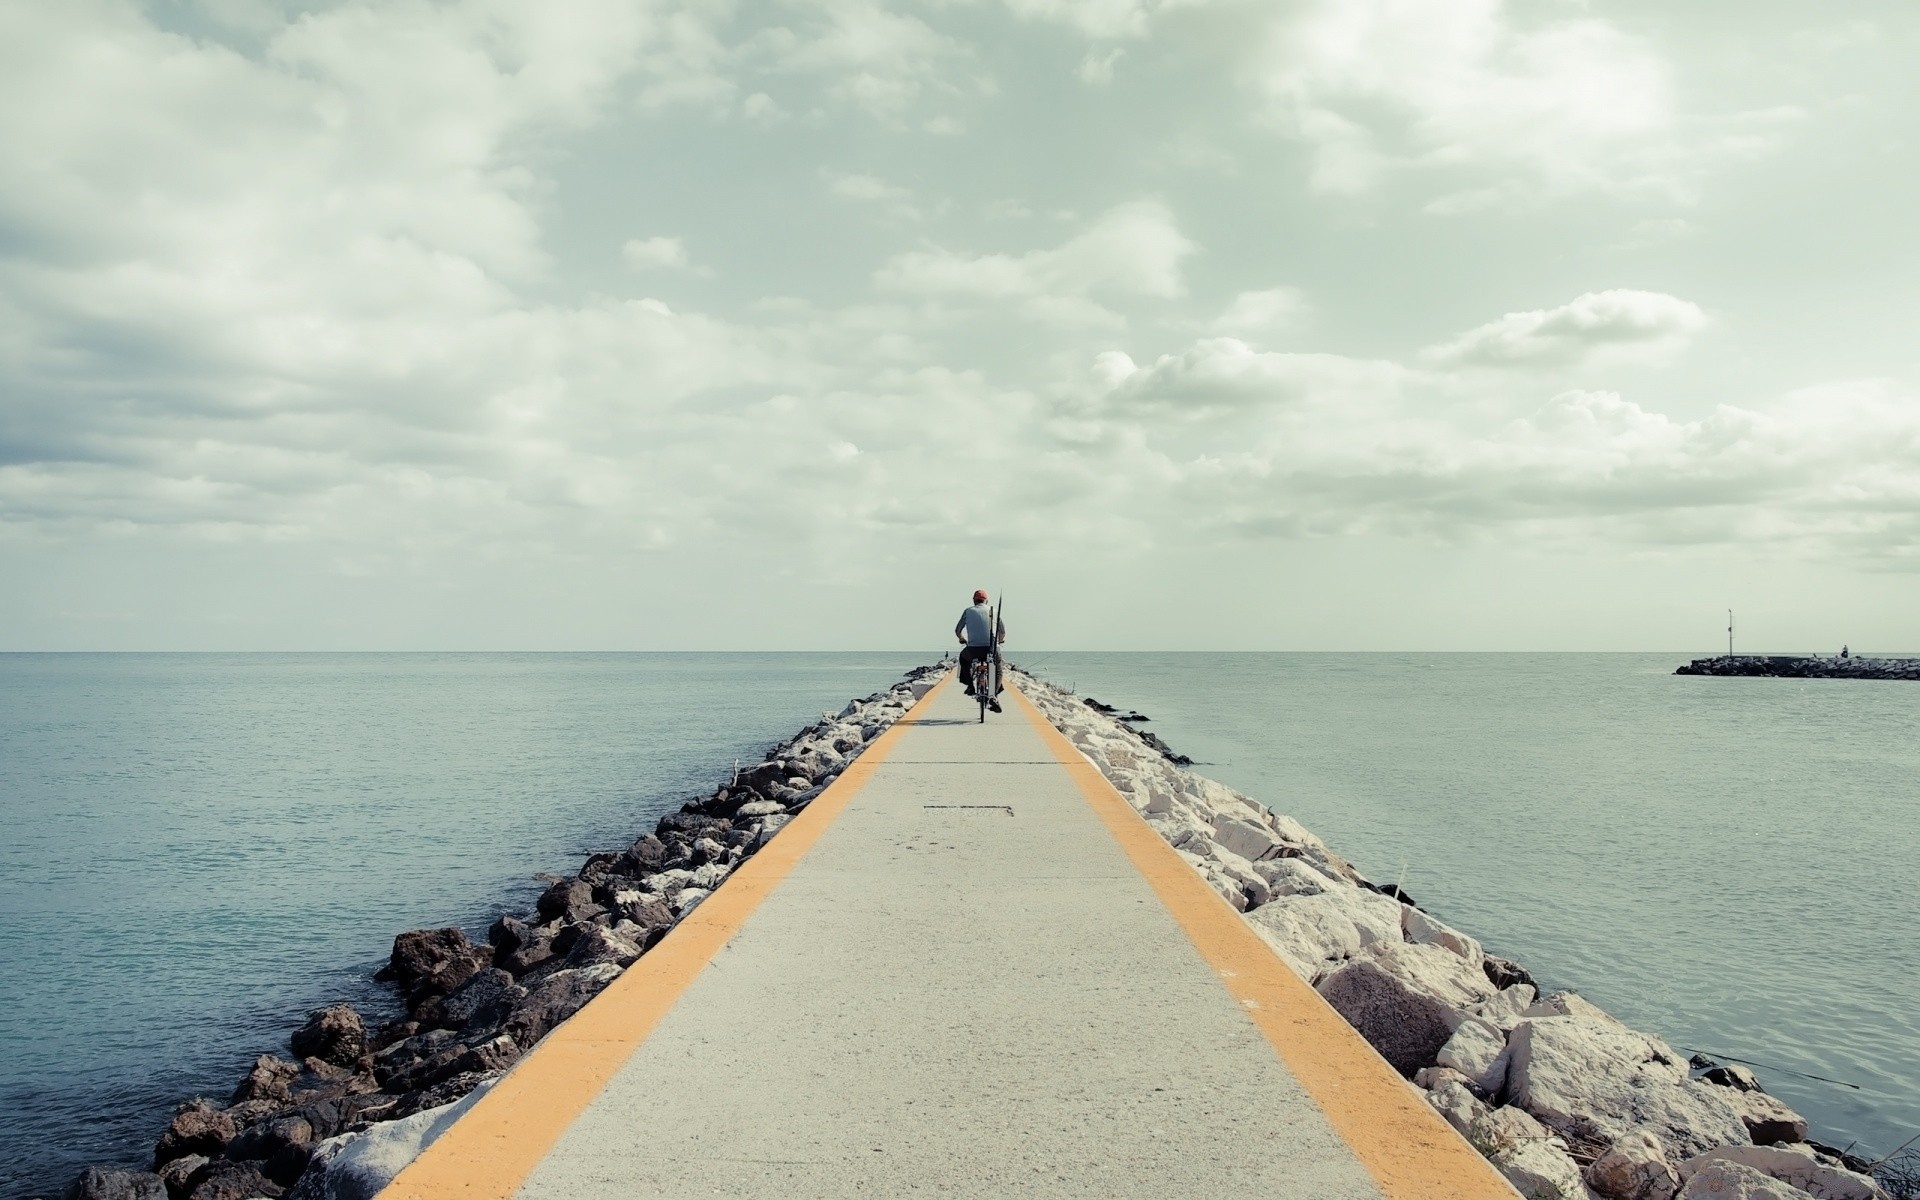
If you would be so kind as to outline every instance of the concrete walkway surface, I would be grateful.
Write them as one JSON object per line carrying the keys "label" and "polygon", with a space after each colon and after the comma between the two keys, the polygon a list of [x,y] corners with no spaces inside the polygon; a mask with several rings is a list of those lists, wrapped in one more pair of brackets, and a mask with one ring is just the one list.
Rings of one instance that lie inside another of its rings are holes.
{"label": "concrete walkway surface", "polygon": [[[1516,1195],[1385,1067],[1352,1085],[1379,1088],[1393,1147],[1368,1147],[1363,1096],[1334,1080],[1343,1129],[1276,1052],[1274,1037],[1359,1037],[1341,1022],[1257,1026],[1258,1000],[1234,994],[1193,933],[1195,921],[1243,922],[1200,884],[1215,912],[1177,913],[1134,859],[1152,849],[1123,847],[1121,817],[1100,813],[1035,710],[1010,694],[1005,713],[976,724],[973,702],[944,683],[649,955],[537,1049],[387,1190],[386,1197],[516,1195],[530,1200],[670,1196],[811,1197],[891,1196],[1270,1197],[1276,1200],[1403,1200]],[[1405,1173],[1407,1121],[1422,1122],[1413,1156],[1436,1160]],[[1131,810],[1122,815],[1173,857]],[[746,877],[765,858],[767,880]],[[792,837],[787,862],[771,856]]]}

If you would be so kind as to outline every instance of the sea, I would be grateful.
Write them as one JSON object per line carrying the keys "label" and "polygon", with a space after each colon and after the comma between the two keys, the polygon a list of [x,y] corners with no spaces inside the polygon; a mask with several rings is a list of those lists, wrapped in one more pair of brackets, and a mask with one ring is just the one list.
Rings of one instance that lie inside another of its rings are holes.
{"label": "sea", "polygon": [[[403,929],[454,924],[479,932],[593,851],[621,846],[800,727],[940,655],[938,650],[889,653],[381,654],[0,654],[0,1197],[54,1196],[86,1162],[142,1163],[179,1099],[226,1096],[258,1053],[280,1052],[307,1010],[342,999],[384,1018],[396,1007],[371,976]],[[1752,1064],[1765,1087],[1811,1118],[1818,1139],[1875,1155],[1920,1131],[1920,683],[1674,677],[1686,654],[1035,653],[1012,657],[1051,682],[1148,715],[1150,728],[1212,775],[1301,820],[1375,881],[1399,883],[1423,907],[1526,966],[1548,987],[1568,987],[1680,1048]]]}

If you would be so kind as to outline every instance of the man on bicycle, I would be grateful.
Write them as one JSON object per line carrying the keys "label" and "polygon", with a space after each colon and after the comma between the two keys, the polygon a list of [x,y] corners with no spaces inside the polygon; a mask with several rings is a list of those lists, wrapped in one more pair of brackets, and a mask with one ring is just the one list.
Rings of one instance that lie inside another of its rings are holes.
{"label": "man on bicycle", "polygon": [[[973,594],[974,603],[963,611],[955,627],[956,639],[964,645],[959,657],[958,671],[968,696],[975,695],[972,673],[975,662],[991,654],[995,645],[1004,642],[1006,635],[1004,623],[995,620],[988,603],[988,592],[977,589]],[[989,697],[988,706],[995,713],[1003,711],[996,697]],[[995,692],[1002,690],[996,677]]]}

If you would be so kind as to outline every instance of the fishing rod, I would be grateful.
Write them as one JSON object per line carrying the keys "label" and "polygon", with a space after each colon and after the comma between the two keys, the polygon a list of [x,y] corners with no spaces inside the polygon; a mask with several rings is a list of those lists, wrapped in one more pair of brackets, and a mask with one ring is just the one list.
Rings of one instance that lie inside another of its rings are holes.
{"label": "fishing rod", "polygon": [[1861,1085],[1828,1077],[1801,1072],[1775,1065],[1730,1055],[1707,1051],[1695,1047],[1685,1046],[1678,1046],[1678,1048],[1693,1054],[1701,1054],[1711,1058],[1733,1062],[1779,1072],[1806,1079],[1824,1082],[1856,1090],[1861,1090]]}

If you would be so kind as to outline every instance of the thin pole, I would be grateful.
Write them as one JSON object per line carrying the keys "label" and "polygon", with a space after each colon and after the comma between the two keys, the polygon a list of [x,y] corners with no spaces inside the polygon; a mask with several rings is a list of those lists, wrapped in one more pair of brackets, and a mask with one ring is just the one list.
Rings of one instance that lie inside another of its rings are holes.
{"label": "thin pole", "polygon": [[1728,612],[1729,621],[1728,628],[1728,657],[1732,658],[1734,654],[1734,617],[1733,610],[1729,609]]}

